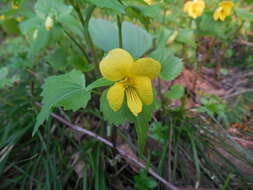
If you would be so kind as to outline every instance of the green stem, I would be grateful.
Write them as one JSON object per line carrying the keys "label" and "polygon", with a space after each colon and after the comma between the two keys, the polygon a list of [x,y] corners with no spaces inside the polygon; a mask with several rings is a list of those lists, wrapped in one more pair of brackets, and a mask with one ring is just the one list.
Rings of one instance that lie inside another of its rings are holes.
{"label": "green stem", "polygon": [[82,46],[83,45],[81,45],[76,41],[74,37],[72,37],[70,33],[69,33],[65,30],[63,29],[66,34],[69,38],[71,40],[72,40],[81,51],[84,55],[86,59],[90,62],[89,58],[85,50]]}
{"label": "green stem", "polygon": [[165,99],[162,92],[161,81],[160,77],[159,79],[158,77],[158,94],[160,98],[161,102],[161,111],[162,111],[161,115],[163,116],[164,115],[166,111],[166,107],[165,106],[166,104]]}
{"label": "green stem", "polygon": [[119,47],[120,48],[124,47],[123,46],[122,33],[122,24],[120,16],[118,14],[117,18],[118,32]]}
{"label": "green stem", "polygon": [[96,50],[90,35],[88,28],[89,21],[94,10],[95,10],[96,6],[92,5],[88,8],[86,16],[86,20],[84,20],[79,4],[75,5],[72,3],[72,5],[77,13],[78,16],[83,27],[84,32],[84,36],[87,43],[91,50],[92,57],[94,58],[95,70],[97,77],[99,74],[99,68]]}

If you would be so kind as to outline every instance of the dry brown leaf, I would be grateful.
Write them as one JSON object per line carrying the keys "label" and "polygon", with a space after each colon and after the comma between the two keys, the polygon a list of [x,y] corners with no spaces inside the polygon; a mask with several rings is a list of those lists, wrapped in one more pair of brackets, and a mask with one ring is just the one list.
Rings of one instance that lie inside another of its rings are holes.
{"label": "dry brown leaf", "polygon": [[[129,146],[130,145],[124,144],[120,145],[119,144],[118,149],[119,149],[123,150],[127,155],[137,160],[138,160],[137,156],[136,155],[133,151]],[[140,168],[130,160],[126,157],[123,157],[123,159],[125,159],[131,168],[136,172],[138,172]]]}
{"label": "dry brown leaf", "polygon": [[72,154],[71,160],[72,158],[72,162],[71,166],[75,169],[74,170],[78,176],[79,178],[83,178],[84,176],[84,171],[85,165],[84,161],[80,159],[80,153],[79,152],[75,153],[73,156]]}

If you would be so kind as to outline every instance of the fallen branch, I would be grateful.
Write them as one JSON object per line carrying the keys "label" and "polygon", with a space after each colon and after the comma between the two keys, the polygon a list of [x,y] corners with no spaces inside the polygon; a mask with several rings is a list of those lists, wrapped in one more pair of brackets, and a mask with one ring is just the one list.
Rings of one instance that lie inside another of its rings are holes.
{"label": "fallen branch", "polygon": [[[120,154],[128,160],[129,160],[138,166],[143,169],[147,169],[145,165],[136,159],[132,157],[123,150],[114,146],[111,142],[104,138],[92,132],[77,125],[75,125],[66,120],[57,114],[51,113],[51,116],[55,119],[74,130],[89,136],[94,138],[99,141],[105,144],[111,148],[116,148],[119,153]],[[180,190],[172,184],[167,181],[156,173],[153,169],[149,168],[148,170],[149,174],[162,183],[168,188],[172,190]],[[35,104],[39,107],[41,107],[41,104],[37,102]]]}
{"label": "fallen branch", "polygon": [[236,96],[249,92],[253,92],[253,89],[242,89],[232,94],[225,95],[223,98],[226,99],[231,98],[235,96]]}
{"label": "fallen branch", "polygon": [[249,47],[253,47],[253,43],[243,40],[239,39],[241,40],[237,40],[237,43],[241,44],[239,45],[244,45]]}

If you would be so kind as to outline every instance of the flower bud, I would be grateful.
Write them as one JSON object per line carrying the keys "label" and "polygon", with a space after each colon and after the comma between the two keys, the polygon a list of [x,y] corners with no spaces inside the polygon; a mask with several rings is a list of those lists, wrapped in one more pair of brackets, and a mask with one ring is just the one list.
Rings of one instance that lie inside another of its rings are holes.
{"label": "flower bud", "polygon": [[169,38],[167,42],[167,44],[171,44],[175,41],[178,34],[178,31],[174,31],[170,37]]}
{"label": "flower bud", "polygon": [[33,33],[33,39],[34,41],[37,37],[38,33],[38,29],[35,29]]}
{"label": "flower bud", "polygon": [[152,5],[153,4],[153,0],[144,0],[148,5]]}
{"label": "flower bud", "polygon": [[17,2],[12,2],[11,4],[11,8],[14,9],[18,9],[19,7]]}
{"label": "flower bud", "polygon": [[49,16],[48,16],[45,22],[45,27],[47,31],[51,30],[53,28],[54,22],[53,18]]}
{"label": "flower bud", "polygon": [[18,16],[17,18],[16,16],[16,21],[21,22],[25,19],[24,18],[23,16]]}

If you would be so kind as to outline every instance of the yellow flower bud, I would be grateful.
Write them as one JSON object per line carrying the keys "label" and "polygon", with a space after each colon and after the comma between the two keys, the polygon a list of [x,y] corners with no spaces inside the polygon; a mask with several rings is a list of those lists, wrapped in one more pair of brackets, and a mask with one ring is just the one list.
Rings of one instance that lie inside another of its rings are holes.
{"label": "yellow flower bud", "polygon": [[153,0],[143,0],[149,5],[153,4]]}
{"label": "yellow flower bud", "polygon": [[16,2],[12,2],[11,5],[12,9],[18,9],[19,7],[17,3]]}
{"label": "yellow flower bud", "polygon": [[178,31],[174,31],[173,33],[169,38],[167,42],[167,44],[172,44],[175,40],[178,34]]}
{"label": "yellow flower bud", "polygon": [[16,21],[21,22],[25,19],[24,18],[23,16],[18,16],[17,18],[16,16]]}
{"label": "yellow flower bud", "polygon": [[33,33],[33,39],[34,41],[37,37],[38,33],[38,29],[35,29]]}
{"label": "yellow flower bud", "polygon": [[45,27],[47,31],[51,30],[53,28],[54,22],[53,18],[49,16],[48,16],[45,22]]}
{"label": "yellow flower bud", "polygon": [[2,21],[6,19],[7,18],[3,15],[0,15],[0,21]]}
{"label": "yellow flower bud", "polygon": [[195,0],[193,1],[189,1],[184,4],[184,12],[188,13],[188,15],[194,19],[195,19],[200,16],[201,16],[205,8],[205,2],[202,0]]}

